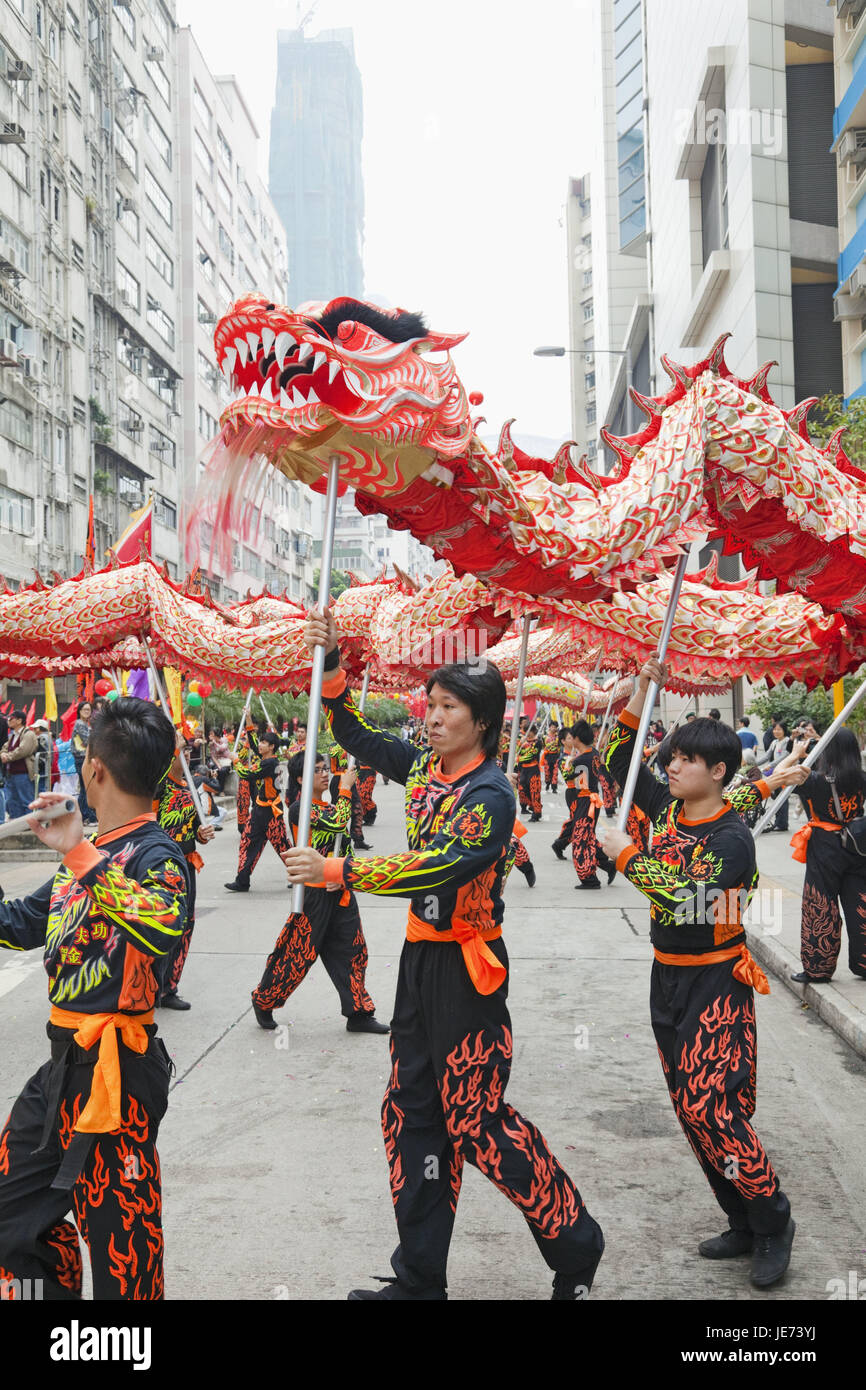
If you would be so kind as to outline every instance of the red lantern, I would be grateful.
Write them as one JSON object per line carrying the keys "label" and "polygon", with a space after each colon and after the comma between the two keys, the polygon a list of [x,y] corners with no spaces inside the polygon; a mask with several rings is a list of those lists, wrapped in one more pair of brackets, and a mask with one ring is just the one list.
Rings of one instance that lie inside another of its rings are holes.
{"label": "red lantern", "polygon": [[212,693],[213,687],[209,681],[205,680],[198,682],[198,693],[205,699],[209,697]]}
{"label": "red lantern", "polygon": [[106,679],[102,679],[97,681],[94,688],[97,695],[106,696],[110,691],[114,689],[112,682]]}

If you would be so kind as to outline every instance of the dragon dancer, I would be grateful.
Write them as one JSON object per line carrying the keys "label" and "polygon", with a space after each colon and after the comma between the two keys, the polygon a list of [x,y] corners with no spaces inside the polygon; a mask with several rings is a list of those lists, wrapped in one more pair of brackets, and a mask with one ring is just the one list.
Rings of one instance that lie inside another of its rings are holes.
{"label": "dragon dancer", "polygon": [[[272,1010],[283,1006],[302,981],[319,956],[338,992],[347,1031],[388,1034],[388,1026],[374,1018],[375,1007],[364,985],[368,956],[357,900],[348,887],[338,894],[318,883],[305,888],[303,914],[291,914],[268,959],[262,979],[251,995],[256,1019],[263,1029],[276,1029]],[[351,793],[357,776],[354,770],[342,772],[336,799],[331,805],[322,799],[330,777],[322,757],[315,763],[311,820],[311,846],[324,859],[334,854],[338,838],[348,834],[351,811]],[[296,845],[300,806],[296,800],[289,810],[290,829]],[[304,753],[295,756],[289,768],[293,777],[302,785]]]}
{"label": "dragon dancer", "polygon": [[557,790],[558,781],[560,750],[559,727],[557,720],[551,720],[544,739],[542,756],[545,778],[545,788],[548,792]]}
{"label": "dragon dancer", "polygon": [[[151,808],[158,781],[174,756],[175,730],[161,711],[145,700],[120,697],[94,717],[82,770],[88,805],[98,817],[95,840],[85,839],[79,808],[43,826],[31,818],[33,833],[64,857],[54,877],[28,898],[0,903],[0,945],[19,951],[42,946],[49,983],[51,1057],[25,1085],[0,1136],[0,1298],[8,1297],[12,1280],[41,1280],[45,1300],[79,1300],[83,1289],[79,1231],[89,1249],[95,1300],[154,1300],[163,1298],[163,1246],[160,1169],[155,1140],[167,1103],[171,1063],[154,1024],[154,1007],[165,984],[167,966],[184,933],[189,876],[183,857],[158,824]],[[36,811],[64,801],[64,794],[44,792],[32,806]]]}
{"label": "dragon dancer", "polygon": [[158,1001],[158,1006],[183,1011],[187,1010],[192,1006],[178,994],[178,987],[190,946],[195,922],[196,876],[204,866],[195,844],[205,844],[214,839],[214,826],[202,824],[195,804],[184,779],[180,757],[185,742],[180,737],[171,767],[157,790],[153,805],[158,823],[169,837],[175,842],[190,868],[186,920],[182,939],[173,951],[165,976],[165,985]]}
{"label": "dragon dancer", "polygon": [[533,725],[519,736],[516,754],[516,768],[518,775],[518,790],[521,808],[530,812],[530,822],[540,822],[542,814],[540,762],[542,743]]}
{"label": "dragon dancer", "polygon": [[577,779],[571,822],[571,842],[573,865],[578,878],[575,888],[580,890],[599,889],[601,884],[596,872],[597,867],[607,873],[608,886],[612,883],[616,873],[616,866],[605,854],[594,835],[598,817],[603,805],[601,794],[600,760],[594,746],[592,727],[582,718],[572,728],[574,751],[570,766]]}
{"label": "dragon dancer", "polygon": [[273,731],[267,730],[258,737],[259,770],[251,777],[250,815],[242,833],[239,849],[239,863],[236,879],[224,885],[231,892],[248,892],[252,873],[260,857],[266,843],[270,842],[280,856],[288,848],[281,796],[276,785],[278,762],[276,755],[279,738]]}
{"label": "dragon dancer", "polygon": [[[723,790],[741,764],[741,747],[735,732],[715,719],[697,719],[670,735],[669,788],[663,787],[644,766],[640,768],[634,800],[654,825],[651,851],[638,849],[628,835],[611,827],[598,830],[598,839],[617,867],[649,900],[654,958],[649,996],[652,1025],[675,1113],[730,1225],[722,1235],[701,1242],[698,1252],[711,1260],[751,1254],[751,1280],[758,1287],[768,1287],[781,1279],[789,1263],[795,1228],[788,1199],[751,1123],[756,1096],[756,1032],[753,991],[769,993],[768,981],[747,950],[741,916],[758,880],[753,839],[735,807],[724,799]],[[613,730],[607,752],[607,766],[620,785],[624,785],[649,681],[665,684],[666,669],[654,658],[641,669],[637,690]]]}
{"label": "dragon dancer", "polygon": [[514,792],[495,762],[506,699],[502,678],[494,666],[442,666],[428,682],[427,749],[370,727],[353,702],[341,667],[336,624],[330,614],[311,614],[305,632],[309,647],[326,646],[324,702],[335,738],[355,756],[406,787],[408,851],[382,857],[325,859],[307,847],[290,849],[286,859],[291,882],[319,882],[410,899],[406,941],[401,958],[391,1030],[392,1071],[381,1114],[400,1244],[391,1260],[395,1276],[378,1291],[354,1290],[350,1299],[446,1300],[446,1266],[464,1163],[468,1159],[518,1207],[554,1277],[553,1299],[564,1301],[587,1295],[603,1250],[602,1232],[538,1130],[503,1100],[512,1058],[511,1022],[506,1005],[507,954],[502,939],[502,881],[515,824]]}

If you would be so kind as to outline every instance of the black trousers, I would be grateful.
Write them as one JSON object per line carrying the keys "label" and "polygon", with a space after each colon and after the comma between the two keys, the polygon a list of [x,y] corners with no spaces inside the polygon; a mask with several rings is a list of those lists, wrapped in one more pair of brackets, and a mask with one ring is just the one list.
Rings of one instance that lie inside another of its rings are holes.
{"label": "black trousers", "polygon": [[349,903],[342,904],[343,894],[319,888],[305,888],[303,913],[290,915],[267,961],[261,981],[252,995],[257,1007],[268,1010],[281,1007],[301,983],[316,959],[320,958],[339,995],[343,1015],[347,1017],[357,1013],[373,1013],[375,1007],[364,986],[368,954],[357,903],[353,894],[348,893]]}
{"label": "black trousers", "polygon": [[852,974],[866,978],[866,860],[844,846],[838,833],[813,827],[807,849],[806,868],[802,897],[801,936],[801,958],[805,972],[816,977],[830,977],[834,974],[842,942],[842,909],[848,936],[848,964]]}
{"label": "black trousers", "polygon": [[[32,1076],[16,1101],[0,1138],[0,1282],[0,1300],[22,1296],[10,1290],[9,1280],[42,1281],[38,1296],[47,1300],[80,1300],[83,1275],[78,1232],[90,1251],[94,1300],[157,1300],[163,1298],[163,1252],[161,1180],[155,1139],[166,1108],[171,1063],[154,1027],[148,1026],[150,1041],[146,1054],[133,1053],[117,1038],[123,1086],[120,1128],[94,1136],[73,1134],[73,1128],[89,1094],[98,1044],[86,1052],[71,1040],[71,1032],[48,1025],[53,1057]],[[75,1224],[65,1218],[71,1211]]]}
{"label": "black trousers", "polygon": [[239,847],[239,862],[236,882],[249,888],[250,878],[266,844],[270,842],[279,856],[288,849],[284,818],[280,815],[275,816],[268,807],[264,812],[260,807],[253,806],[242,832]]}
{"label": "black trousers", "polygon": [[756,1034],[753,989],[733,977],[733,959],[706,966],[674,966],[653,962],[650,995],[652,1025],[675,1113],[731,1228],[769,1235],[785,1229],[791,1208],[767,1155],[750,1123],[756,1103]]}
{"label": "black trousers", "polygon": [[[585,1208],[577,1188],[550,1151],[539,1130],[503,1100],[513,1056],[511,1022],[506,1005],[507,982],[492,995],[480,995],[471,983],[458,942],[423,942],[405,943],[400,963],[391,1036],[392,1073],[382,1107],[383,1132],[400,1243],[391,1261],[400,1284],[416,1293],[440,1293],[446,1286],[446,1265],[465,1160],[478,1167],[521,1212],[545,1262],[553,1271],[577,1275],[589,1287],[604,1245],[600,1227]],[[499,960],[507,965],[505,946],[500,939],[488,943]]]}

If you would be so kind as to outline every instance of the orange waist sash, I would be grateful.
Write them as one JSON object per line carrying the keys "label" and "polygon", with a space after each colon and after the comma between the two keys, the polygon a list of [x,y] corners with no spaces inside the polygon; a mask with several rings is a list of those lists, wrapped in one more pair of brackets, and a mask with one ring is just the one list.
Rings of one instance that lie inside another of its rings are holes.
{"label": "orange waist sash", "polygon": [[148,1046],[148,1035],[144,1026],[154,1022],[153,1010],[134,1016],[118,1013],[85,1014],[61,1009],[55,1005],[51,1009],[50,1022],[56,1026],[75,1030],[74,1041],[86,1051],[99,1042],[99,1052],[94,1068],[90,1096],[74,1128],[75,1132],[105,1133],[118,1129],[122,1122],[121,1104],[122,1089],[117,1040],[118,1029],[124,1044],[134,1052],[144,1055]]}
{"label": "orange waist sash", "polygon": [[505,980],[507,973],[506,968],[487,947],[486,942],[501,937],[502,931],[501,926],[495,925],[479,930],[463,919],[452,917],[452,926],[447,932],[439,931],[431,924],[420,919],[410,910],[407,925],[407,940],[411,942],[424,941],[447,942],[455,941],[460,944],[465,965],[477,992],[484,995],[492,994]]}
{"label": "orange waist sash", "polygon": [[797,830],[793,835],[790,842],[793,850],[792,857],[797,862],[806,863],[807,847],[814,826],[830,831],[838,832],[842,828],[839,823],[830,823],[813,818]]}
{"label": "orange waist sash", "polygon": [[759,994],[770,994],[770,987],[765,973],[754,959],[745,944],[740,945],[705,954],[695,955],[664,953],[654,948],[655,959],[662,964],[680,966],[701,966],[718,963],[738,957],[737,963],[733,968],[733,976],[743,983],[752,986]]}

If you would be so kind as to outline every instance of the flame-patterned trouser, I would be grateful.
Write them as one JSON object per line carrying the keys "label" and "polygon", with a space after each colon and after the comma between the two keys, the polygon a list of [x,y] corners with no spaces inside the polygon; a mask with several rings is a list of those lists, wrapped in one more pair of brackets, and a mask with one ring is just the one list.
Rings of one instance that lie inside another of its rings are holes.
{"label": "flame-patterned trouser", "polygon": [[[580,881],[585,882],[596,877],[596,869],[600,868],[606,873],[613,867],[612,862],[604,852],[596,837],[596,817],[576,814],[572,824],[571,848],[574,868]],[[586,798],[579,798],[576,806],[577,810],[588,804]]]}
{"label": "flame-patterned trouser", "polygon": [[558,752],[550,753],[546,752],[542,755],[545,773],[546,790],[557,789],[558,780],[559,760]]}
{"label": "flame-patterned trouser", "polygon": [[528,810],[533,814],[540,816],[542,812],[540,764],[536,762],[529,764],[521,764],[518,768],[518,793],[522,809]]}
{"label": "flame-patterned trouser", "polygon": [[733,977],[733,960],[705,966],[670,966],[654,960],[651,978],[650,1005],[652,1025],[675,1113],[731,1227],[770,1235],[786,1228],[791,1208],[766,1154],[750,1123],[756,1103],[756,1034],[753,989]]}
{"label": "flame-patterned trouser", "polygon": [[237,822],[239,831],[243,831],[249,817],[250,799],[250,783],[246,778],[239,776],[238,781],[236,802],[237,806]]}
{"label": "flame-patterned trouser", "polygon": [[288,849],[288,845],[283,815],[274,816],[268,807],[266,815],[260,814],[257,808],[249,817],[242,833],[239,848],[239,858],[236,882],[249,886],[250,878],[266,845],[269,841],[279,856]]}
{"label": "flame-patterned trouser", "polygon": [[165,982],[163,994],[176,993],[191,943],[191,939],[195,924],[195,908],[197,872],[191,864],[188,873],[189,884],[185,925],[180,941],[172,948],[169,960],[165,970]]}
{"label": "flame-patterned trouser", "polygon": [[357,1013],[373,1013],[375,1007],[365,988],[365,977],[368,955],[357,903],[353,893],[345,906],[340,905],[342,894],[314,888],[305,888],[303,913],[290,915],[267,961],[263,975],[252,997],[257,1007],[268,1010],[281,1007],[301,983],[318,956],[321,960],[339,995],[342,1014],[347,1017]]}
{"label": "flame-patterned trouser", "polygon": [[[49,1093],[57,1062],[46,1063],[24,1087],[0,1136],[0,1298],[38,1297],[48,1300],[72,1300],[81,1298],[82,1272],[79,1231],[90,1253],[94,1300],[157,1300],[163,1298],[163,1247],[160,1169],[156,1146],[157,1131],[167,1104],[169,1065],[161,1042],[152,1036],[147,1053],[139,1057],[118,1040],[123,1083],[121,1128],[93,1138],[77,1176],[66,1179],[60,1169],[71,1143],[83,1143],[72,1131],[91,1088],[93,1066],[73,1061],[64,1077],[57,1118],[44,1150],[40,1151],[47,1114],[55,1108]],[[51,1186],[57,1177],[64,1181],[64,1187]]]}
{"label": "flame-patterned trouser", "polygon": [[[420,941],[403,945],[390,1038],[392,1073],[383,1103],[382,1122],[400,1243],[391,1261],[400,1284],[416,1294],[436,1296],[445,1288],[447,1259],[465,1159],[475,1165],[521,1211],[547,1265],[555,1271],[577,1275],[589,1287],[604,1244],[600,1228],[587,1211],[575,1185],[553,1156],[539,1130],[504,1101],[512,1057],[511,1023],[506,1004],[507,984],[488,996],[479,994],[472,984],[458,943]],[[507,967],[507,954],[501,938],[490,942],[490,949]]]}
{"label": "flame-patterned trouser", "polygon": [[363,815],[363,825],[374,825],[377,814],[377,806],[373,798],[373,794],[377,775],[376,770],[362,765],[359,769],[358,778],[356,783],[361,803]]}
{"label": "flame-patterned trouser", "polygon": [[806,868],[802,897],[801,936],[801,958],[805,972],[816,977],[833,976],[842,944],[842,909],[848,936],[848,966],[854,975],[866,978],[866,860],[844,846],[838,833],[813,827],[807,849]]}

